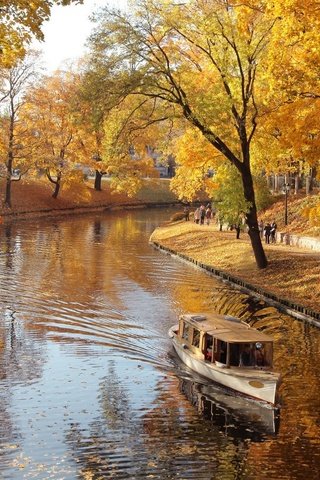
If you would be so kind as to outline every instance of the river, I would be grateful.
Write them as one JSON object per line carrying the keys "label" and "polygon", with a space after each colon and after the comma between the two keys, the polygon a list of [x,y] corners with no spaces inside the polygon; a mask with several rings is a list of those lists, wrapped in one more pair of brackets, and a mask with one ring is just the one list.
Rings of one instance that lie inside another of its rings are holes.
{"label": "river", "polygon": [[[1,298],[0,353],[0,478],[13,480],[32,479],[97,480],[104,479],[211,480],[318,479],[320,460],[319,379],[320,333],[317,328],[282,314],[275,309],[236,290],[196,268],[156,250],[147,241],[154,228],[172,215],[169,210],[152,209],[95,214],[57,220],[45,219],[1,225],[0,264]],[[272,410],[226,392],[187,371],[174,354],[167,332],[180,313],[210,311],[236,315],[275,337],[275,369],[282,374],[280,409]]]}

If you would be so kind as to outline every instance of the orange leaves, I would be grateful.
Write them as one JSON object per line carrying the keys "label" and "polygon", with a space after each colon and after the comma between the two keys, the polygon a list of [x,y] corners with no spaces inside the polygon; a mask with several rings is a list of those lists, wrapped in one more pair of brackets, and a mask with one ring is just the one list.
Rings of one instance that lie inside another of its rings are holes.
{"label": "orange leaves", "polygon": [[41,29],[43,22],[49,19],[52,4],[67,5],[71,3],[82,3],[82,0],[53,0],[51,3],[46,0],[34,0],[31,2],[24,0],[2,0],[1,5],[0,32],[0,45],[1,49],[0,62],[0,67],[4,66],[8,67],[12,65],[17,58],[22,58],[25,53],[25,46],[30,43],[32,36],[42,40],[43,36]]}

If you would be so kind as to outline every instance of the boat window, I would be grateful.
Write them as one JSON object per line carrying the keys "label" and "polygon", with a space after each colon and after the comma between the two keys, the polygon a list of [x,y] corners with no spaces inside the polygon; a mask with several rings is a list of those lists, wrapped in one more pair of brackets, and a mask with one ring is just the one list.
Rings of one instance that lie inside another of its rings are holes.
{"label": "boat window", "polygon": [[254,365],[258,367],[267,367],[272,366],[272,343],[264,343],[258,342],[254,344],[253,355],[254,353]]}
{"label": "boat window", "polygon": [[185,323],[183,323],[183,325],[182,338],[188,341],[189,339],[189,325]]}
{"label": "boat window", "polygon": [[200,344],[200,331],[196,329],[195,330],[194,328],[193,333],[192,345],[198,348],[199,348]]}
{"label": "boat window", "polygon": [[205,359],[210,361],[212,362],[214,358],[213,353],[213,337],[210,335],[206,334],[205,337],[205,352],[204,350],[205,355]]}
{"label": "boat window", "polygon": [[227,350],[227,343],[221,340],[218,340],[217,343],[217,357],[216,359],[221,363],[222,363],[226,364]]}
{"label": "boat window", "polygon": [[[267,343],[255,342],[257,343],[245,344],[239,344],[239,366],[246,367],[265,367],[272,366],[272,343]],[[236,362],[231,364],[236,365]]]}
{"label": "boat window", "polygon": [[230,366],[239,366],[240,349],[240,345],[238,344],[230,344]]}
{"label": "boat window", "polygon": [[240,344],[239,347],[239,366],[243,367],[254,366],[253,348],[252,344]]}

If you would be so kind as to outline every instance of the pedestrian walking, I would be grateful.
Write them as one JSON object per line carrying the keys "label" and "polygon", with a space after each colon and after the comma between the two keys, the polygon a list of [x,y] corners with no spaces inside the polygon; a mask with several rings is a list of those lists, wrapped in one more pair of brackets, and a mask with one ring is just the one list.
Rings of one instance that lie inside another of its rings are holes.
{"label": "pedestrian walking", "polygon": [[275,243],[276,241],[276,235],[277,225],[275,221],[273,221],[271,225],[270,237],[271,243]]}
{"label": "pedestrian walking", "polygon": [[263,238],[264,230],[264,224],[262,220],[261,219],[258,223],[258,227],[260,236],[260,238]]}
{"label": "pedestrian walking", "polygon": [[269,244],[270,242],[271,227],[270,223],[267,223],[264,228],[265,243]]}
{"label": "pedestrian walking", "polygon": [[205,213],[206,223],[209,227],[210,223],[212,216],[212,212],[210,204],[209,206],[207,206]]}
{"label": "pedestrian walking", "polygon": [[201,208],[197,207],[194,213],[194,222],[197,224],[199,224],[200,220],[200,209]]}
{"label": "pedestrian walking", "polygon": [[185,220],[188,221],[190,220],[190,209],[188,205],[184,207],[184,212]]}
{"label": "pedestrian walking", "polygon": [[204,207],[203,203],[200,207],[200,224],[203,225],[204,223],[206,211],[205,205]]}

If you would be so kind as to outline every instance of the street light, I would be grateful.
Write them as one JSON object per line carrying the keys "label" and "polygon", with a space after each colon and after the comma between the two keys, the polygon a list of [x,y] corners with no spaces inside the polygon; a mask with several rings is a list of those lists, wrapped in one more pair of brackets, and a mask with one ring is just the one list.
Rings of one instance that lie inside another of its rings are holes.
{"label": "street light", "polygon": [[289,183],[285,183],[283,186],[283,192],[285,195],[285,211],[284,222],[286,226],[288,223],[288,194],[290,190],[290,185]]}

